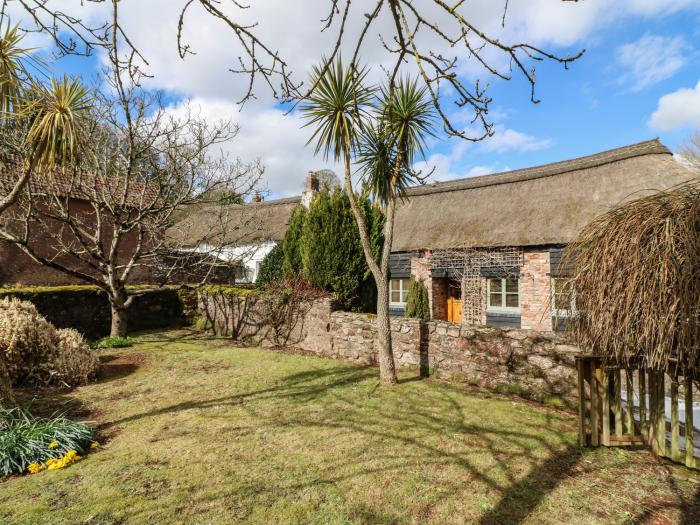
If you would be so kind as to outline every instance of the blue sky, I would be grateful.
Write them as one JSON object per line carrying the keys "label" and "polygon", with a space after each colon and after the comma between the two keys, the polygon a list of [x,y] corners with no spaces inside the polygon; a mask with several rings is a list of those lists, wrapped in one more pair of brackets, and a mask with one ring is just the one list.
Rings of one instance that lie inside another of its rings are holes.
{"label": "blue sky", "polygon": [[[443,137],[431,144],[427,165],[436,167],[434,178],[440,180],[519,168],[578,156],[657,137],[674,151],[700,124],[700,0],[584,0],[562,6],[558,0],[512,0],[505,37],[522,38],[563,55],[586,47],[586,54],[566,71],[560,64],[537,63],[537,95],[542,101],[536,105],[529,102],[529,88],[520,78],[506,83],[472,68],[464,76],[468,80],[476,76],[490,83],[491,112],[497,135],[478,145]],[[240,111],[235,103],[245,82],[228,72],[238,54],[230,34],[203,14],[194,12],[185,30],[198,54],[182,62],[175,49],[176,0],[123,0],[125,24],[151,63],[150,71],[154,76],[146,85],[167,91],[175,112],[187,99],[200,106],[203,115],[213,118],[231,118],[241,126],[240,136],[229,152],[244,159],[259,158],[267,166],[265,185],[273,197],[299,193],[306,171],[328,166],[304,145],[309,131],[300,129],[299,116],[286,116],[271,98],[262,93],[258,101]],[[328,46],[319,32],[318,16],[303,16],[288,1],[262,0],[252,7],[266,24],[262,30],[294,58],[297,72],[306,70]],[[54,71],[91,77],[97,72],[99,58],[74,57],[54,62]],[[473,0],[471,11],[486,28],[499,26],[500,2]],[[367,51],[366,60],[371,66],[382,60],[379,44]],[[328,4],[323,0],[306,0],[308,10]],[[76,1],[52,0],[78,9]]]}

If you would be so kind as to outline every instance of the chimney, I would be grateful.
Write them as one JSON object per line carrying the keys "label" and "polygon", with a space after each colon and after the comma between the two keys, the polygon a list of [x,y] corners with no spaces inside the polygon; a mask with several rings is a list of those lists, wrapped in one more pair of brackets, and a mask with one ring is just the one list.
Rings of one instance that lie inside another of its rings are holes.
{"label": "chimney", "polygon": [[253,197],[252,202],[255,203],[259,203],[263,202],[264,199],[262,195],[258,193],[256,193]]}
{"label": "chimney", "polygon": [[303,192],[301,201],[304,206],[308,209],[309,208],[314,196],[319,190],[319,180],[316,172],[309,171],[306,178],[305,191]]}

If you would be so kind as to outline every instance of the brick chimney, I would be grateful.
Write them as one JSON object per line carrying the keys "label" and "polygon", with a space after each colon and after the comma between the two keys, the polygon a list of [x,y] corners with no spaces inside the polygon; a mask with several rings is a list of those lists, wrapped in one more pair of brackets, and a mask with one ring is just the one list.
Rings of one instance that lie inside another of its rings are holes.
{"label": "brick chimney", "polygon": [[319,180],[316,172],[310,171],[307,176],[306,179],[305,189],[302,195],[301,203],[308,209],[309,208],[314,196],[319,190]]}
{"label": "brick chimney", "polygon": [[261,194],[257,193],[253,196],[252,201],[254,203],[259,203],[263,202],[264,198]]}

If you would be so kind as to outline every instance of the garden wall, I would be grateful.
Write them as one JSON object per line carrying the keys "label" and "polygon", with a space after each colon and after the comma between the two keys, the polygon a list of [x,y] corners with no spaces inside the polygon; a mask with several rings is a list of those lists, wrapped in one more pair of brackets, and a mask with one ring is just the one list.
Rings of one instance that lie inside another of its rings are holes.
{"label": "garden wall", "polygon": [[[414,365],[424,373],[451,380],[468,382],[482,386],[535,397],[558,396],[571,400],[576,396],[576,379],[575,356],[580,350],[567,344],[562,337],[553,333],[524,330],[504,330],[496,328],[462,326],[442,321],[423,322],[416,319],[393,317],[391,323],[395,357],[399,366]],[[292,326],[275,330],[286,335],[283,339],[275,338],[273,331],[265,322],[265,299],[261,297],[227,299],[222,295],[215,297],[200,295],[200,308],[213,325],[216,333],[262,344],[294,347],[316,355],[371,365],[377,363],[374,342],[376,332],[374,317],[370,315],[335,311],[332,300],[323,300],[304,305]]]}
{"label": "garden wall", "polygon": [[[0,290],[0,298],[13,297],[32,302],[46,319],[58,328],[74,328],[90,339],[96,339],[109,335],[111,320],[111,310],[105,293],[95,286],[58,286],[54,287],[21,288]],[[194,315],[195,305],[187,306],[186,289],[182,290],[173,288],[161,288],[150,290],[144,290],[144,294],[135,298],[128,312],[129,332],[177,325],[181,324]]]}

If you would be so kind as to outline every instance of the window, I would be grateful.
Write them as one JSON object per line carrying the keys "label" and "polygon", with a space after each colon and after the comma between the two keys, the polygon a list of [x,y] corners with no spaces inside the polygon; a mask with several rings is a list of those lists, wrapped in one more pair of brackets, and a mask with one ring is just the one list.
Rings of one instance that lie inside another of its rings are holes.
{"label": "window", "polygon": [[566,317],[575,312],[576,308],[575,304],[576,300],[575,289],[572,289],[573,280],[566,278],[552,278],[552,313],[554,317]]}
{"label": "window", "polygon": [[389,300],[391,305],[401,306],[405,306],[407,299],[408,292],[409,286],[409,279],[390,279],[390,298]]}
{"label": "window", "polygon": [[518,278],[490,278],[487,282],[487,308],[493,310],[519,310],[519,305]]}

